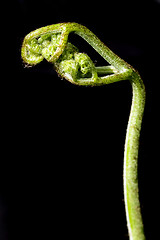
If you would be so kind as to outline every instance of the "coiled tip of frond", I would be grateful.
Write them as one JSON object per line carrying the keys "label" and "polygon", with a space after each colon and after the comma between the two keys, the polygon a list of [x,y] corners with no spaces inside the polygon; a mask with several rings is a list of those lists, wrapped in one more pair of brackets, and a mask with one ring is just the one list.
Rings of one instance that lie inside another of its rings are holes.
{"label": "coiled tip of frond", "polygon": [[[68,36],[65,31],[65,26],[62,30],[58,29],[55,31],[51,31],[50,26],[39,29],[32,32],[25,37],[22,45],[21,54],[22,58],[24,62],[27,66],[33,66],[39,63],[45,59],[53,64],[55,69],[60,76],[67,79],[73,83],[76,83],[77,79],[81,78],[85,78],[87,77],[91,78],[96,72],[94,64],[87,54],[83,53],[79,53],[79,50],[72,44],[68,40]],[[61,27],[64,25],[56,25]],[[53,25],[52,29],[55,26]]]}

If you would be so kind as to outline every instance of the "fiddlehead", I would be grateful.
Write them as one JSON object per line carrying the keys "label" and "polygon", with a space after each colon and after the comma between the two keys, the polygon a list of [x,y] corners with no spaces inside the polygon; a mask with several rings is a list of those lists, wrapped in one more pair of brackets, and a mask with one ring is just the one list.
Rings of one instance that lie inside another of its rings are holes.
{"label": "fiddlehead", "polygon": [[[39,63],[44,59],[53,64],[55,69],[59,75],[71,82],[78,85],[95,86],[108,84],[123,80],[130,80],[131,86],[132,84],[133,95],[131,111],[128,124],[125,143],[124,162],[124,194],[126,214],[128,228],[130,240],[143,240],[145,239],[139,201],[138,190],[138,178],[137,174],[138,154],[140,132],[145,102],[145,88],[140,76],[136,70],[115,54],[94,35],[90,30],[83,26],[76,23],[63,23],[48,26],[36,30],[27,35],[24,39],[21,52],[23,61],[30,65],[35,65]],[[87,54],[79,52],[79,50],[72,44],[68,40],[68,36],[72,31],[81,37],[91,45],[110,65],[108,66],[104,66],[96,67],[91,59]]]}
{"label": "fiddlehead", "polygon": [[62,37],[60,32],[50,32],[37,34],[37,30],[28,35],[24,41],[22,48],[22,57],[25,63],[31,65],[35,65],[39,63],[44,59],[48,61],[53,63],[56,70],[61,77],[65,77],[68,81],[76,82],[78,78],[89,76],[96,80],[97,76],[97,71],[96,73],[95,67],[92,61],[87,54],[83,53],[79,53],[79,49],[69,42],[62,41],[63,37],[63,32]]}
{"label": "fiddlehead", "polygon": [[[126,78],[124,71],[128,71],[127,64],[110,50],[108,48],[108,53],[104,54],[105,52],[101,50],[106,47],[93,33],[83,26],[75,23],[65,23],[63,24],[57,24],[41,28],[36,30],[32,32],[26,36],[23,42],[21,53],[23,61],[27,64],[32,66],[38,64],[44,59],[53,64],[55,69],[61,77],[65,78],[69,81],[75,84],[82,85],[103,85],[105,81],[107,83],[105,84],[116,81],[116,75],[109,78],[108,74],[113,74],[111,73],[119,74],[119,79]],[[79,53],[79,50],[72,44],[68,42],[68,36],[70,32],[74,32],[86,40],[90,44],[91,44],[96,51],[110,63],[114,65],[111,66],[96,67],[91,59],[87,54],[83,53]],[[117,66],[117,62],[121,63],[121,66],[119,63]],[[108,76],[101,76],[102,74]],[[121,73],[123,69],[123,75]]]}

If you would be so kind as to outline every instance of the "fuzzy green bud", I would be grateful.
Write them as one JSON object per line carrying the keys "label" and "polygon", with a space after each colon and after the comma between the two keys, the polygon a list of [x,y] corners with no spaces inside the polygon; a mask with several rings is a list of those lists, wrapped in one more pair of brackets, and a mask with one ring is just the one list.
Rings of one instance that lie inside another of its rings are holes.
{"label": "fuzzy green bud", "polygon": [[75,80],[77,76],[78,71],[78,67],[79,67],[77,62],[75,60],[71,59],[69,60],[65,60],[61,62],[60,61],[59,67],[59,71],[61,75],[61,76],[65,76],[64,75],[71,79],[74,79]]}
{"label": "fuzzy green bud", "polygon": [[86,73],[92,72],[93,67],[93,63],[89,56],[87,54],[81,53],[75,53],[75,61],[79,64],[80,68],[80,71],[84,74],[88,74]]}

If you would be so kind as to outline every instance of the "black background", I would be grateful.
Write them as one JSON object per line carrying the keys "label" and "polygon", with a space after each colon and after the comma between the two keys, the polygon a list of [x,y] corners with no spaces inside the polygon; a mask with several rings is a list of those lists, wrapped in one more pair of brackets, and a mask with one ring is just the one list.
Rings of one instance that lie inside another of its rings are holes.
{"label": "black background", "polygon": [[[20,56],[21,45],[24,37],[31,31],[40,27],[61,22],[77,22],[87,27],[97,35],[108,47],[138,70],[145,84],[147,97],[141,135],[139,158],[139,182],[142,211],[147,239],[158,239],[159,193],[159,87],[159,41],[160,4],[155,1],[76,1],[54,1],[18,0],[8,4],[5,10],[8,14],[6,28],[7,46],[2,42],[1,49],[7,52],[4,67],[1,67],[3,75],[1,83],[1,119],[2,157],[0,199],[0,240],[25,239],[60,239],[64,238],[75,239],[109,239],[128,239],[124,209],[123,192],[123,153],[126,129],[131,103],[131,87],[129,82],[121,82],[101,87],[91,88],[75,86],[57,76],[51,65],[44,61],[33,68],[25,68]],[[77,37],[71,36],[74,44],[78,43],[79,50],[86,52],[100,65],[105,64],[104,60],[87,45],[84,41]]]}

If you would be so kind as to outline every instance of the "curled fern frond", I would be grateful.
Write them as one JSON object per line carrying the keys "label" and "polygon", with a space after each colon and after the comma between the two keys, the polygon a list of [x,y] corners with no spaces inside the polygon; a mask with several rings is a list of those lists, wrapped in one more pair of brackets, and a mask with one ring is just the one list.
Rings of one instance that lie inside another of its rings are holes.
{"label": "curled fern frond", "polygon": [[[138,182],[137,169],[138,155],[139,141],[141,126],[145,103],[145,88],[142,80],[139,74],[135,69],[114,53],[103,43],[99,39],[98,37],[85,27],[76,23],[61,23],[43,27],[32,32],[25,37],[22,46],[21,54],[23,61],[27,64],[32,66],[37,64],[44,60],[44,59],[53,64],[54,67],[58,74],[72,83],[79,85],[92,86],[96,86],[108,84],[124,80],[130,80],[133,91],[133,96],[131,110],[126,135],[124,157],[124,194],[126,214],[128,228],[130,240],[144,240],[145,238],[143,228],[138,191]],[[73,32],[87,41],[110,65],[102,66],[96,66],[91,58],[85,53],[80,52],[77,47],[68,41],[68,35]]]}

